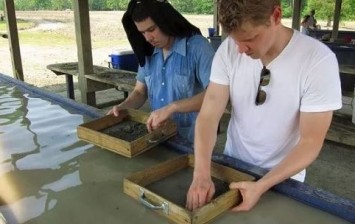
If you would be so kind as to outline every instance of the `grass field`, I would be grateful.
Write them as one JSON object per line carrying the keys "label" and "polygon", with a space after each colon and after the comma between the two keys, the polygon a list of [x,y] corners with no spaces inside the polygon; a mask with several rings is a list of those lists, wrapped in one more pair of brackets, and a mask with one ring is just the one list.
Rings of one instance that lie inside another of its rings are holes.
{"label": "grass field", "polygon": [[[18,20],[17,22],[17,26],[18,30],[23,30],[32,28],[36,26],[37,25],[33,22],[24,20]],[[7,26],[6,21],[0,21],[0,32],[7,32]]]}

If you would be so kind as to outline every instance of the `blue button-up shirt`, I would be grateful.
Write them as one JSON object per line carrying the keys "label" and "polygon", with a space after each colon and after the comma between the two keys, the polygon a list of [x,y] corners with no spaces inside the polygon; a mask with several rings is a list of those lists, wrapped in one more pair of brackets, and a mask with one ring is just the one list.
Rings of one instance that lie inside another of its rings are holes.
{"label": "blue button-up shirt", "polygon": [[[208,40],[200,35],[196,35],[189,38],[176,38],[164,62],[163,50],[160,48],[156,48],[151,56],[146,58],[146,62],[144,67],[140,67],[138,71],[137,80],[143,83],[147,86],[148,96],[152,111],[156,110],[178,100],[189,98],[203,91],[207,86],[209,82],[210,72],[212,60],[214,55],[214,51]],[[178,133],[193,143],[195,121],[197,116],[197,112],[190,112],[188,113],[177,113],[173,114],[173,120],[177,123],[178,129]]]}

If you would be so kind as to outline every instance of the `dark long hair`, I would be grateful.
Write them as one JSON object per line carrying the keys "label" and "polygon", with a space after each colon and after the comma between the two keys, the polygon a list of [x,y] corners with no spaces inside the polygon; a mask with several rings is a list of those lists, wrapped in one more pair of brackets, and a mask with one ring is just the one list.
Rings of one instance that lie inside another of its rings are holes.
{"label": "dark long hair", "polygon": [[144,20],[149,17],[153,20],[163,33],[170,36],[179,37],[190,37],[197,34],[201,34],[200,30],[189,22],[176,10],[172,6],[167,0],[131,0],[128,6],[127,10],[123,16],[122,21],[128,39],[134,52],[138,59],[140,66],[145,66],[145,57],[153,54],[154,47],[145,41],[144,37],[138,30],[134,22],[139,22]]}

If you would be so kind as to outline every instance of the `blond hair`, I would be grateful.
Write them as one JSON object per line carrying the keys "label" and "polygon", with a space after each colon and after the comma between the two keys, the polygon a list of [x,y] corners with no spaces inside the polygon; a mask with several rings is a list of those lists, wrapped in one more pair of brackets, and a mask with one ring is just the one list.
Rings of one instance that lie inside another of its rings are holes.
{"label": "blond hair", "polygon": [[269,19],[272,13],[276,6],[280,6],[280,0],[220,0],[219,5],[219,12],[218,10],[219,21],[223,29],[226,33],[230,33],[234,30],[239,30],[245,22],[249,22],[254,25],[269,25]]}

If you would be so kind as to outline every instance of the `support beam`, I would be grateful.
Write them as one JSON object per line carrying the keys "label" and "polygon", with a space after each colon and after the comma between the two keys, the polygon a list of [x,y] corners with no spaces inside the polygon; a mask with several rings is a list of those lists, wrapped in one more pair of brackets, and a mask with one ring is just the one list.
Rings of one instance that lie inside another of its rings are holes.
{"label": "support beam", "polygon": [[292,22],[292,28],[296,30],[300,30],[300,24],[301,16],[300,18],[301,10],[301,0],[294,0],[293,3],[294,3],[293,7]]}
{"label": "support beam", "polygon": [[216,30],[215,36],[216,35],[220,35],[219,25],[218,20],[218,5],[219,0],[213,0],[213,5],[214,3],[213,10],[214,8],[213,22],[213,26]]}
{"label": "support beam", "polygon": [[16,18],[14,2],[14,0],[6,0],[4,1],[5,11],[5,15],[7,23],[8,34],[7,36],[9,41],[9,45],[12,61],[12,65],[14,78],[19,80],[24,81],[24,78],[22,64],[20,49],[18,34]]}
{"label": "support beam", "polygon": [[92,106],[96,106],[95,91],[91,90],[90,87],[91,81],[84,77],[88,74],[93,74],[93,62],[92,58],[91,35],[90,28],[89,7],[88,0],[73,0],[75,23],[76,40],[77,44],[78,64],[79,75],[78,78],[79,86],[81,93],[81,102]]}
{"label": "support beam", "polygon": [[342,0],[336,0],[335,5],[334,17],[333,21],[333,28],[332,33],[331,40],[335,41],[338,37],[339,24],[340,20],[340,16],[341,10]]}

